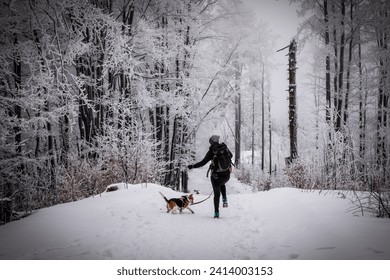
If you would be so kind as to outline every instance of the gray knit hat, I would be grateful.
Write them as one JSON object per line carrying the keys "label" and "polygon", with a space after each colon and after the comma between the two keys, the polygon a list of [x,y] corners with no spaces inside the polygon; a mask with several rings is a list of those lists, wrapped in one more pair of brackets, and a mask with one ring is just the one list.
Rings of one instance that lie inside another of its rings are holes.
{"label": "gray knit hat", "polygon": [[216,135],[214,135],[209,138],[209,143],[211,144],[215,143],[219,143],[219,140],[220,136]]}

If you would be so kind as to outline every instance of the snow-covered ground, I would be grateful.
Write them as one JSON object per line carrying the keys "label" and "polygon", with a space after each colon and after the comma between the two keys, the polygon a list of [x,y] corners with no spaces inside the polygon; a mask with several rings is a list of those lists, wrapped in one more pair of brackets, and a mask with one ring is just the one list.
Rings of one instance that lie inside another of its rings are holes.
{"label": "snow-covered ground", "polygon": [[[305,192],[290,188],[279,188],[264,192],[253,193],[250,187],[241,184],[233,177],[228,183],[229,208],[221,208],[221,218],[217,220],[212,218],[213,210],[212,198],[200,204],[192,206],[195,215],[186,210],[182,213],[170,214],[165,213],[165,203],[157,191],[163,192],[168,198],[182,195],[161,186],[150,184],[130,185],[126,188],[120,184],[121,188],[115,192],[104,193],[99,196],[39,210],[28,217],[0,227],[0,259],[114,259],[118,260],[127,259],[169,259],[269,259],[273,260],[300,259],[385,259],[390,260],[390,220],[366,216],[358,217],[347,211],[351,207],[349,200],[340,198],[332,193]],[[211,193],[211,187],[206,176],[206,168],[190,171],[190,188],[199,190],[200,194],[195,196],[196,201],[205,198]]]}

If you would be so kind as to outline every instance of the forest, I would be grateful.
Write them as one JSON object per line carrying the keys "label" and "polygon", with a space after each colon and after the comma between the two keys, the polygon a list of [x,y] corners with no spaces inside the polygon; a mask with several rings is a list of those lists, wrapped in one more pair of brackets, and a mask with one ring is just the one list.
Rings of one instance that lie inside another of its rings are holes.
{"label": "forest", "polygon": [[[0,16],[0,224],[11,221],[33,210],[100,194],[110,184],[120,182],[134,183],[151,182],[183,192],[189,192],[187,165],[199,157],[211,132],[217,131],[234,153],[235,173],[240,180],[260,191],[278,187],[291,186],[302,189],[341,190],[355,193],[357,208],[374,213],[378,217],[390,217],[390,122],[389,117],[390,73],[390,2],[381,0],[292,0],[302,21],[292,42],[296,42],[297,67],[292,70],[289,56],[285,57],[285,71],[279,75],[286,84],[285,98],[289,98],[292,88],[297,91],[296,107],[286,106],[285,111],[294,115],[295,128],[291,129],[292,119],[287,118],[283,124],[273,118],[273,96],[270,72],[274,65],[273,57],[282,46],[275,46],[276,34],[251,9],[247,1],[211,0],[1,0]],[[287,81],[288,70],[301,71],[300,59],[304,56],[310,60],[304,83]]]}

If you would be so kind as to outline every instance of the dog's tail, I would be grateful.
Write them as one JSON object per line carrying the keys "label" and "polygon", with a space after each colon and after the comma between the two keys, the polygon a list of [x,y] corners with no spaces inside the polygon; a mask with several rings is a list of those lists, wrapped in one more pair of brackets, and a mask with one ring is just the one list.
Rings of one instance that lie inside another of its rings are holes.
{"label": "dog's tail", "polygon": [[168,204],[168,199],[165,197],[163,193],[159,191],[160,194],[164,199]]}

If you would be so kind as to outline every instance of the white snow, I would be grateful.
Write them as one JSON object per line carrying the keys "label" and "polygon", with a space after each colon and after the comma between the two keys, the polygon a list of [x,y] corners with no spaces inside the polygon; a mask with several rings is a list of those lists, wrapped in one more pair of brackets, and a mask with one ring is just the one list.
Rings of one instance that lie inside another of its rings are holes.
{"label": "white snow", "polygon": [[[212,197],[204,202],[191,207],[195,215],[186,210],[182,213],[166,214],[165,203],[157,191],[163,192],[168,198],[181,196],[182,194],[154,184],[129,185],[126,189],[123,184],[118,184],[119,190],[82,200],[39,210],[28,217],[21,220],[9,223],[0,227],[0,259],[70,259],[74,260],[87,259],[96,260],[100,259],[131,260],[184,259],[206,260],[213,259],[265,259],[272,260],[303,259],[307,260],[314,259],[331,260],[347,259],[390,260],[390,220],[368,216],[358,217],[347,210],[351,207],[349,200],[340,198],[336,194],[302,191],[290,188],[279,188],[264,192],[253,193],[251,188],[240,183],[233,176],[228,183],[228,192],[229,208],[220,208],[221,216],[220,220],[212,218],[213,210]],[[201,193],[194,198],[198,201],[207,197],[211,191],[205,168],[190,171],[190,190],[198,189]]]}

